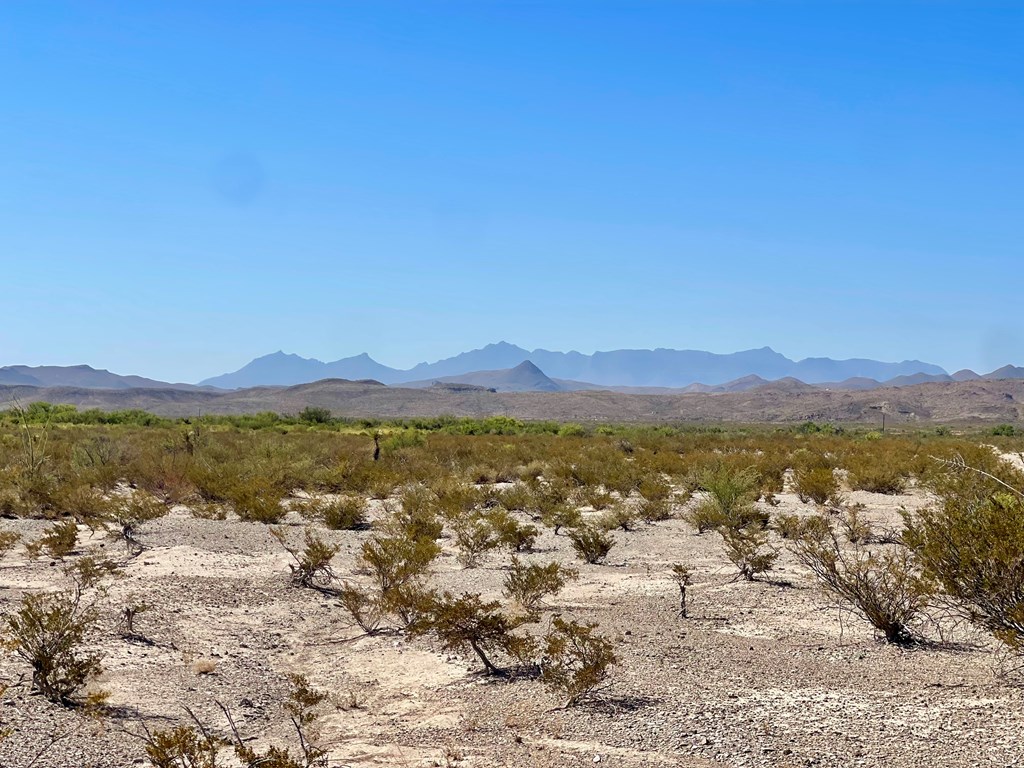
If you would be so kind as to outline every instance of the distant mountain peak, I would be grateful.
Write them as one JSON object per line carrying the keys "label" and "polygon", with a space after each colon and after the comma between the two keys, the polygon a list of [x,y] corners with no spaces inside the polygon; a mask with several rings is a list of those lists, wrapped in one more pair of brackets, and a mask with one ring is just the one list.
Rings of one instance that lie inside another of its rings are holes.
{"label": "distant mountain peak", "polygon": [[529,360],[525,360],[514,367],[511,370],[516,372],[537,374],[544,375],[542,370]]}

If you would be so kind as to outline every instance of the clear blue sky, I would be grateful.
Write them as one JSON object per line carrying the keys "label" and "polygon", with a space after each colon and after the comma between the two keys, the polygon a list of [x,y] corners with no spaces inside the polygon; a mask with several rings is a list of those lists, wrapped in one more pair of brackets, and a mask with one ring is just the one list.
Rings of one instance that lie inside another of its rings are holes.
{"label": "clear blue sky", "polygon": [[385,364],[403,367],[502,339],[551,349],[696,348],[722,352],[769,345],[789,356],[920,358],[954,370],[1024,362],[1024,4],[1017,2],[603,2],[430,2],[54,2],[6,0],[0,11],[0,364],[84,364],[167,379],[198,381],[278,349],[330,360],[366,351]]}

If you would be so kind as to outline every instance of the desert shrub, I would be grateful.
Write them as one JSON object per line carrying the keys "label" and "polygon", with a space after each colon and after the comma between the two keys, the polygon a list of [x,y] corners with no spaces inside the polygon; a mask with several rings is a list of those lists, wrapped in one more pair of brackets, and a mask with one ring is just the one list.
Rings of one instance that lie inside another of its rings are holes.
{"label": "desert shrub", "polygon": [[458,596],[446,592],[435,597],[427,620],[415,630],[419,633],[428,632],[437,637],[444,649],[450,651],[472,650],[482,663],[488,674],[495,674],[501,671],[491,658],[497,650],[507,656],[521,663],[529,657],[533,649],[532,640],[527,637],[515,635],[514,631],[521,623],[502,612],[497,601],[483,602],[478,594],[468,593]]}
{"label": "desert shrub", "polygon": [[328,528],[332,530],[354,530],[366,526],[366,502],[362,497],[345,495],[332,499],[319,495],[313,495],[308,498],[297,501],[293,506],[304,518],[321,522]]}
{"label": "desert shrub", "polygon": [[671,572],[672,578],[679,588],[680,594],[680,607],[678,613],[679,618],[688,618],[687,595],[687,589],[692,582],[692,571],[690,567],[683,564],[677,563],[672,565]]}
{"label": "desert shrub", "polygon": [[541,679],[547,688],[563,698],[564,707],[575,705],[595,693],[607,678],[609,668],[617,662],[612,643],[594,631],[598,625],[590,623],[581,624],[555,616],[552,622],[552,628],[545,636],[542,643]]}
{"label": "desert shrub", "polygon": [[832,469],[828,467],[812,467],[797,469],[794,474],[794,487],[801,501],[805,503],[811,501],[819,505],[824,505],[828,503],[837,504],[839,500],[839,484]]}
{"label": "desert shrub", "polygon": [[1016,428],[1011,424],[1001,424],[991,429],[991,434],[994,436],[1008,436],[1013,437],[1016,433]]}
{"label": "desert shrub", "polygon": [[590,525],[581,525],[569,530],[568,535],[573,548],[581,559],[590,564],[601,563],[606,558],[614,544],[614,539],[605,532],[598,528]]}
{"label": "desert shrub", "polygon": [[5,623],[10,647],[32,667],[32,688],[51,702],[68,705],[74,703],[76,694],[101,670],[99,654],[84,652],[86,637],[98,626],[99,614],[95,607],[83,603],[81,590],[71,592],[45,593],[25,595],[17,609],[3,617]]}
{"label": "desert shrub", "polygon": [[225,520],[227,516],[227,508],[222,504],[215,502],[206,502],[200,501],[191,503],[188,508],[191,515],[197,519],[214,520]]}
{"label": "desert shrub", "polygon": [[518,482],[507,488],[502,489],[499,493],[498,500],[499,504],[509,510],[520,511],[528,511],[532,509],[535,496],[534,491],[524,483]]}
{"label": "desert shrub", "polygon": [[363,498],[352,496],[342,496],[327,503],[323,509],[322,516],[324,525],[333,530],[356,530],[366,526],[366,503]]}
{"label": "desert shrub", "polygon": [[475,513],[471,515],[466,515],[452,524],[452,530],[456,545],[459,551],[458,558],[461,564],[467,568],[477,567],[485,554],[498,548],[501,543],[499,534],[486,516]]}
{"label": "desert shrub", "polygon": [[651,523],[664,521],[672,518],[672,514],[671,505],[669,499],[654,499],[642,498],[637,509],[638,515],[646,522]]}
{"label": "desert shrub", "polygon": [[541,513],[541,522],[546,526],[551,528],[556,536],[562,528],[572,528],[580,525],[582,516],[578,509],[563,503],[548,507]]}
{"label": "desert shrub", "polygon": [[221,747],[228,745],[226,741],[214,736],[200,723],[196,726],[179,726],[143,736],[146,755],[153,768],[219,768],[218,755]]}
{"label": "desert shrub", "polygon": [[650,473],[643,475],[639,480],[637,489],[643,498],[651,502],[667,501],[671,498],[673,491],[670,483],[658,474]]}
{"label": "desert shrub", "polygon": [[[63,569],[64,574],[72,580],[80,592],[90,588],[99,587],[100,583],[104,578],[112,576],[116,578],[121,576],[118,563],[111,559],[95,555],[86,555],[75,560]],[[102,588],[100,592],[106,592]]]}
{"label": "desert shrub", "polygon": [[741,470],[722,464],[712,470],[707,470],[699,474],[698,486],[706,491],[706,496],[683,516],[701,533],[711,529],[724,527],[736,529],[757,525],[763,528],[768,524],[769,516],[758,509],[754,503],[758,495],[758,473],[750,467]]}
{"label": "desert shrub", "polygon": [[589,506],[596,511],[607,509],[616,503],[616,497],[599,486],[585,486],[577,490],[576,496],[578,503],[582,506]]}
{"label": "desert shrub", "polygon": [[115,520],[122,524],[128,524],[135,526],[161,517],[167,514],[168,508],[166,504],[150,494],[136,491],[125,496],[114,499],[111,503],[112,513]]}
{"label": "desert shrub", "polygon": [[423,578],[427,573],[432,562],[440,553],[440,549],[434,540],[426,538],[413,539],[401,536],[376,536],[363,543],[361,557],[365,566],[374,579],[375,586],[385,603],[389,601],[394,592]]}
{"label": "desert shrub", "polygon": [[505,510],[498,508],[486,513],[487,518],[498,536],[499,546],[507,548],[513,552],[528,552],[532,550],[539,532],[535,525],[521,523]]}
{"label": "desert shrub", "polygon": [[484,492],[474,486],[446,478],[442,480],[432,483],[429,489],[416,486],[403,494],[403,504],[407,496],[414,494],[422,494],[422,499],[417,501],[417,505],[422,505],[449,521],[457,520],[476,509],[483,502]]}
{"label": "desert shrub", "polygon": [[513,556],[510,568],[504,579],[504,594],[509,598],[516,601],[528,614],[534,614],[545,597],[556,595],[565,586],[566,582],[578,578],[578,572],[574,569],[552,562],[545,565],[525,564]]}
{"label": "desert shrub", "polygon": [[726,556],[737,567],[740,576],[749,581],[753,580],[759,575],[772,569],[780,551],[768,545],[768,536],[765,530],[755,526],[746,527],[723,527],[718,530],[723,539],[723,546]]}
{"label": "desert shrub", "polygon": [[326,424],[330,423],[332,419],[332,415],[330,409],[311,406],[307,406],[300,412],[298,417],[301,422],[308,424]]}
{"label": "desert shrub", "polygon": [[715,501],[710,498],[703,498],[683,514],[683,518],[695,528],[699,535],[709,530],[713,530],[724,523],[724,517]]}
{"label": "desert shrub", "polygon": [[902,469],[883,460],[871,460],[864,457],[848,465],[849,474],[848,479],[852,489],[890,495],[897,495],[903,493],[907,484],[907,478]]}
{"label": "desert shrub", "polygon": [[270,533],[278,540],[295,562],[289,565],[293,585],[305,587],[328,586],[337,578],[331,566],[331,560],[341,547],[326,543],[307,527],[304,531],[305,546],[300,550],[288,544],[284,531],[279,528],[271,528]]}
{"label": "desert shrub", "polygon": [[855,544],[862,544],[871,541],[873,537],[873,529],[870,523],[862,516],[860,507],[855,506],[844,510],[838,519],[838,525],[843,531],[848,541]]}
{"label": "desert shrub", "polygon": [[844,550],[834,529],[829,525],[823,535],[820,531],[793,541],[793,549],[799,560],[814,573],[828,594],[863,618],[883,634],[887,642],[904,643],[914,639],[913,624],[927,605],[932,591],[929,581],[918,573],[911,551],[903,547],[879,553],[871,552],[861,547]]}
{"label": "desert shrub", "polygon": [[0,558],[7,554],[17,543],[21,539],[20,535],[14,532],[6,531],[0,531]]}
{"label": "desert shrub", "polygon": [[416,485],[403,489],[397,510],[388,502],[390,514],[382,526],[392,535],[403,536],[413,539],[439,539],[443,532],[443,524],[436,511],[434,495],[423,487]]}
{"label": "desert shrub", "polygon": [[794,539],[801,535],[804,519],[796,514],[780,514],[775,516],[773,523],[776,530],[782,539]]}
{"label": "desert shrub", "polygon": [[751,505],[757,499],[759,478],[756,469],[749,467],[739,470],[723,464],[714,469],[706,471],[699,476],[699,486],[705,490],[722,515],[728,517],[738,511]]}
{"label": "desert shrub", "polygon": [[263,478],[240,478],[226,490],[226,498],[231,504],[235,512],[243,521],[256,522],[267,524],[277,524],[284,518],[286,511],[282,504],[284,493],[279,486],[264,479]]}
{"label": "desert shrub", "polygon": [[366,591],[351,583],[345,583],[336,589],[337,596],[343,608],[353,619],[362,630],[368,634],[373,634],[378,630],[382,616],[382,608],[380,600],[370,595]]}
{"label": "desert shrub", "polygon": [[780,514],[775,517],[774,522],[775,529],[783,539],[791,540],[810,535],[823,535],[829,529],[829,523],[827,519],[819,515],[814,515],[803,517],[793,514]]}
{"label": "desert shrub", "polygon": [[41,538],[29,544],[26,548],[32,557],[38,557],[44,550],[51,558],[62,559],[69,555],[76,549],[78,530],[75,520],[68,520],[62,523],[55,524],[46,530]]}
{"label": "desert shrub", "polygon": [[607,531],[618,529],[624,531],[628,531],[632,530],[635,524],[637,516],[634,510],[628,507],[624,504],[619,504],[605,512],[597,521],[597,526]]}
{"label": "desert shrub", "polygon": [[52,495],[52,503],[57,510],[73,517],[78,521],[85,524],[96,525],[109,518],[112,511],[112,504],[103,493],[89,485],[83,484],[60,484]]}
{"label": "desert shrub", "polygon": [[992,473],[971,468],[961,463],[936,480],[932,488],[938,497],[937,505],[906,516],[905,542],[912,548],[925,575],[940,584],[944,596],[960,615],[992,634],[1014,653],[1024,653],[1024,499],[1012,484],[1018,479],[1004,467],[992,466]]}

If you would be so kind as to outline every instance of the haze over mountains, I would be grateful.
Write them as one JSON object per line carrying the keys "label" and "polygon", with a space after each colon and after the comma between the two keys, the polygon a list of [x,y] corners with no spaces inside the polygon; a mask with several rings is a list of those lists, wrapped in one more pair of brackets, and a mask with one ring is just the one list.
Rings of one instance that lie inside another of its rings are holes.
{"label": "haze over mountains", "polygon": [[855,391],[929,383],[1024,378],[1024,369],[1008,365],[983,376],[966,369],[949,375],[939,366],[920,361],[884,362],[867,359],[810,358],[794,361],[768,347],[726,354],[692,350],[617,350],[590,355],[525,349],[503,342],[431,363],[423,363],[406,370],[387,367],[364,354],[327,363],[280,352],[255,359],[237,371],[203,380],[199,385],[163,382],[134,375],[121,375],[85,366],[0,366],[0,385],[49,388],[209,390],[291,386],[329,379],[376,382],[406,388],[446,387],[451,391],[481,389],[499,392],[564,392],[606,390],[639,395],[743,392],[766,386],[792,393],[817,388]]}
{"label": "haze over mountains", "polygon": [[421,363],[408,370],[395,369],[381,364],[364,354],[331,362],[324,362],[281,352],[257,358],[237,371],[203,380],[200,384],[230,389],[264,385],[293,385],[327,378],[372,379],[387,384],[426,382],[478,372],[511,369],[528,360],[550,378],[603,386],[681,388],[694,384],[714,386],[752,375],[769,381],[790,377],[806,383],[839,382],[854,376],[881,381],[918,374],[945,376],[946,372],[939,366],[915,360],[891,363],[865,359],[835,360],[828,358],[808,358],[796,362],[767,347],[728,354],[720,354],[695,350],[616,350],[588,355],[577,352],[559,352],[540,349],[529,351],[505,341],[431,363]]}

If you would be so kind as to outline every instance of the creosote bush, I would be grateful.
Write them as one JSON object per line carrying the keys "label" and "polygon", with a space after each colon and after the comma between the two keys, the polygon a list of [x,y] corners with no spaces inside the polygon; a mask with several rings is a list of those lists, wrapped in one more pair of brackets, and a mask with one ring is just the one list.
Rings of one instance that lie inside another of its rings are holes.
{"label": "creosote bush", "polygon": [[614,539],[601,529],[590,525],[582,525],[572,529],[568,533],[572,547],[583,561],[590,564],[597,564],[603,562],[614,544]]}
{"label": "creosote bush", "polygon": [[321,522],[328,528],[334,530],[353,530],[363,528],[366,524],[366,501],[362,497],[346,495],[331,499],[321,495],[313,495],[308,498],[299,500],[292,505],[305,519]]}
{"label": "creosote bush", "polygon": [[563,707],[575,706],[587,697],[592,696],[607,679],[609,668],[617,662],[611,641],[596,633],[597,625],[592,623],[581,624],[555,616],[551,628],[542,641],[541,681],[550,690],[563,698]]}
{"label": "creosote bush", "polygon": [[915,639],[914,623],[928,604],[933,592],[932,583],[919,573],[912,551],[900,546],[875,553],[863,547],[844,548],[834,528],[826,521],[793,542],[793,550],[800,561],[814,573],[828,594],[863,618],[883,634],[887,642],[906,643]]}
{"label": "creosote bush", "polygon": [[305,546],[300,550],[288,544],[284,530],[279,528],[271,528],[270,532],[281,544],[295,562],[289,565],[292,581],[296,586],[309,587],[328,587],[337,577],[331,566],[331,560],[338,551],[340,546],[326,543],[307,527],[304,531]]}
{"label": "creosote bush", "polygon": [[226,490],[226,498],[231,504],[235,512],[242,520],[267,524],[277,524],[284,518],[286,511],[282,504],[284,493],[280,487],[269,481],[261,478],[240,478]]}
{"label": "creosote bush", "polygon": [[740,576],[749,581],[753,581],[756,577],[772,569],[779,554],[778,550],[768,544],[768,532],[758,527],[748,526],[739,528],[723,527],[718,530],[723,539],[723,548],[728,559],[737,567]]}
{"label": "creosote bush", "polygon": [[71,519],[64,522],[55,524],[48,529],[41,538],[27,545],[28,553],[33,557],[39,557],[44,550],[52,558],[60,560],[70,555],[76,549],[78,531],[76,522]]}
{"label": "creosote bush", "polygon": [[517,558],[513,556],[510,568],[504,579],[504,595],[515,601],[529,614],[535,614],[544,598],[557,594],[565,585],[567,581],[578,579],[578,572],[574,569],[563,566],[556,562],[551,562],[545,565],[523,563]]}
{"label": "creosote bush", "polygon": [[87,636],[96,629],[100,614],[93,605],[83,603],[82,590],[76,589],[71,592],[41,593],[26,595],[17,609],[3,617],[6,627],[8,644],[32,669],[32,689],[52,702],[67,705],[76,703],[77,695],[90,679],[100,672],[100,655],[84,651]]}
{"label": "creosote bush", "polygon": [[470,649],[478,657],[488,674],[497,674],[503,670],[492,660],[496,652],[500,652],[521,665],[527,663],[535,649],[535,644],[530,637],[513,634],[522,621],[513,618],[502,611],[498,601],[483,602],[479,594],[467,593],[457,596],[447,591],[435,596],[430,611],[422,622],[413,629],[414,633],[421,634],[428,632],[438,638],[444,650],[459,651]]}
{"label": "creosote bush", "polygon": [[13,548],[21,538],[20,534],[9,531],[0,531],[0,558],[1,558],[13,549]]}
{"label": "creosote bush", "polygon": [[906,516],[905,542],[913,551],[925,575],[941,586],[943,599],[964,618],[989,632],[1013,653],[1024,654],[1024,497],[1017,488],[1020,478],[1006,466],[994,465],[986,469],[968,466],[962,459],[949,464],[946,473],[935,478],[932,490],[939,496],[937,505]]}
{"label": "creosote bush", "polygon": [[805,468],[797,469],[794,474],[794,486],[800,500],[805,503],[811,501],[819,505],[831,504],[836,505],[841,501],[839,494],[839,484],[831,467],[813,466]]}

